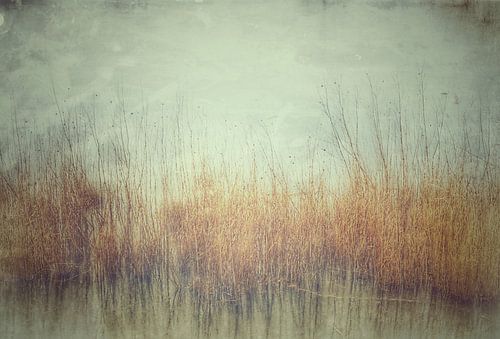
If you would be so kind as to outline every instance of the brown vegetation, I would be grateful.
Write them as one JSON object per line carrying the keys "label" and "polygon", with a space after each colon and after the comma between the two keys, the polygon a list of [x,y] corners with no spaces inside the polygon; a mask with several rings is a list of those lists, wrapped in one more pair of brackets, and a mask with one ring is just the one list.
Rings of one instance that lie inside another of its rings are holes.
{"label": "brown vegetation", "polygon": [[[332,138],[340,147],[341,137],[351,140],[341,152],[348,174],[343,185],[333,185],[327,176],[310,173],[298,183],[292,185],[283,172],[273,170],[266,175],[259,172],[256,165],[248,170],[238,168],[223,172],[204,162],[195,161],[176,174],[166,172],[161,203],[153,204],[147,191],[130,169],[105,176],[103,167],[89,167],[84,160],[84,151],[62,134],[55,144],[63,145],[60,152],[49,152],[37,162],[29,161],[31,152],[27,145],[18,148],[16,170],[8,171],[4,161],[0,184],[1,239],[5,269],[21,279],[67,279],[90,278],[98,281],[123,277],[149,278],[155,275],[181,287],[188,287],[206,296],[218,298],[232,298],[250,289],[273,285],[281,286],[296,285],[306,287],[316,283],[338,268],[354,270],[381,288],[437,290],[443,295],[464,300],[497,298],[500,291],[500,198],[500,189],[496,167],[488,165],[480,179],[466,171],[464,166],[441,165],[428,161],[426,145],[418,174],[410,170],[403,146],[396,161],[383,158],[383,151],[374,170],[368,168],[346,124],[332,126]],[[330,107],[325,103],[324,112],[332,122],[335,118]],[[118,166],[133,166],[130,161],[122,161]]]}

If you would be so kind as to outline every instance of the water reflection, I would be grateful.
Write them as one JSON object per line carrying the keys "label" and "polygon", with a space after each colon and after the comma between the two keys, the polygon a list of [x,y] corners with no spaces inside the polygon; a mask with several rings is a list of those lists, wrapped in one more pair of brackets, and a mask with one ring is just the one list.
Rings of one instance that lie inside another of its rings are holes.
{"label": "water reflection", "polygon": [[269,286],[245,293],[234,299],[224,299],[205,298],[191,290],[169,287],[160,280],[142,281],[132,280],[98,283],[86,281],[69,281],[58,283],[24,283],[4,282],[1,289],[2,303],[0,307],[0,330],[8,337],[194,337],[234,338],[249,337],[274,338],[375,337],[492,337],[499,334],[497,325],[499,314],[497,307],[492,305],[463,305],[446,302],[429,294],[418,292],[407,292],[400,294],[379,290],[349,273],[342,276],[337,275],[317,281],[313,286]]}

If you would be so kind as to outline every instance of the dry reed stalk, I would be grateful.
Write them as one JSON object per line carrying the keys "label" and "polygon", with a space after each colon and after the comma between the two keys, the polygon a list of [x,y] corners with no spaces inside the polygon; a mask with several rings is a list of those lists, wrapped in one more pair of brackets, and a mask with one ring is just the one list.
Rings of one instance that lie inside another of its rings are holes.
{"label": "dry reed stalk", "polygon": [[[166,173],[162,203],[155,204],[141,178],[148,175],[135,168],[125,135],[113,149],[117,163],[107,167],[103,157],[97,160],[97,170],[85,164],[86,150],[71,141],[70,130],[65,130],[48,144],[60,146],[61,153],[47,151],[31,163],[29,146],[19,146],[19,165],[13,175],[2,174],[0,183],[1,241],[7,260],[8,269],[20,278],[34,279],[44,277],[59,279],[77,275],[90,276],[99,281],[130,277],[147,278],[157,274],[179,286],[186,286],[205,298],[235,298],[263,286],[292,285],[310,289],[339,266],[347,267],[371,279],[380,287],[438,290],[443,295],[464,300],[497,298],[500,292],[499,185],[496,167],[488,166],[484,178],[474,180],[459,163],[456,170],[431,161],[432,144],[425,148],[425,158],[416,163],[414,173],[403,137],[399,137],[400,154],[390,157],[379,126],[375,129],[378,164],[372,169],[359,151],[357,134],[351,131],[343,109],[341,119],[336,119],[327,103],[324,108],[333,128],[332,136],[348,172],[343,188],[331,185],[325,176],[308,173],[295,185],[280,171],[273,170],[259,176],[253,167],[250,171],[225,164],[222,169],[208,162],[175,163],[175,171]],[[373,110],[373,120],[380,125],[378,110]],[[401,118],[399,132],[403,133]],[[98,156],[106,153],[100,148]]]}

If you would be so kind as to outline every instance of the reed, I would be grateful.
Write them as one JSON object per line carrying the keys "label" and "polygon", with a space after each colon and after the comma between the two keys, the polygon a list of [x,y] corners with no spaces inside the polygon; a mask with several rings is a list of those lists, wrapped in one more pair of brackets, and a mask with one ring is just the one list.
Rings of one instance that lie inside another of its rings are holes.
{"label": "reed", "polygon": [[[92,130],[92,125],[75,124],[77,133],[66,119],[60,133],[49,136],[44,150],[33,152],[33,143],[17,139],[12,167],[2,160],[0,202],[3,269],[21,279],[92,279],[100,282],[126,278],[143,279],[160,278],[177,287],[190,289],[203,298],[233,300],[260,288],[296,286],[308,289],[317,289],[318,284],[337,270],[353,270],[380,288],[402,291],[417,289],[436,291],[442,296],[467,301],[481,299],[495,300],[500,293],[500,206],[498,173],[493,161],[481,161],[480,171],[469,172],[471,151],[449,154],[436,145],[445,143],[427,140],[428,130],[417,131],[423,143],[413,154],[406,143],[405,125],[399,113],[396,151],[390,149],[381,132],[379,114],[372,104],[374,159],[361,153],[356,130],[351,128],[340,95],[335,109],[323,100],[323,110],[331,126],[331,137],[345,171],[335,182],[327,172],[316,173],[312,170],[297,181],[291,181],[281,166],[262,171],[255,160],[248,169],[197,158],[187,163],[178,159],[169,169],[162,167],[160,178],[143,172],[144,163],[134,163],[126,138],[106,152],[99,146],[91,152],[77,130]],[[161,198],[156,199],[152,188],[161,187]],[[106,165],[110,158],[118,159],[113,165]],[[450,158],[462,160],[451,165]]]}

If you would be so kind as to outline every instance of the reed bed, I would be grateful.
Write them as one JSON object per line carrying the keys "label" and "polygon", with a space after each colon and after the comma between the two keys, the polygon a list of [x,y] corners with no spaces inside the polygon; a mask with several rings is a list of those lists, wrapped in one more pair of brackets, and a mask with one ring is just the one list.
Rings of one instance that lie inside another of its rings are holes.
{"label": "reed bed", "polygon": [[[218,164],[198,158],[187,163],[177,159],[169,169],[163,167],[159,177],[142,173],[144,163],[133,163],[126,141],[111,148],[116,162],[111,166],[105,166],[111,156],[98,147],[93,150],[95,157],[89,156],[84,137],[79,142],[72,126],[84,130],[80,125],[65,120],[59,134],[50,135],[44,150],[33,151],[33,143],[14,138],[12,167],[3,153],[0,186],[1,241],[3,270],[22,280],[89,279],[100,282],[133,277],[137,279],[163,279],[174,286],[191,290],[204,298],[232,300],[262,288],[295,286],[313,290],[333,272],[351,270],[378,287],[395,291],[419,290],[436,291],[442,296],[462,300],[496,300],[500,291],[500,191],[497,169],[491,162],[481,163],[481,176],[467,169],[466,153],[455,154],[456,163],[427,157],[434,144],[428,141],[420,150],[422,157],[411,156],[402,140],[397,152],[389,152],[378,126],[378,111],[373,110],[376,157],[374,163],[360,151],[340,100],[340,106],[334,109],[323,100],[323,110],[331,125],[331,138],[345,169],[339,180],[330,180],[333,174],[309,172],[297,181],[292,181],[281,167],[262,170],[255,160],[249,168]],[[161,191],[160,198],[153,198],[152,187]]]}

